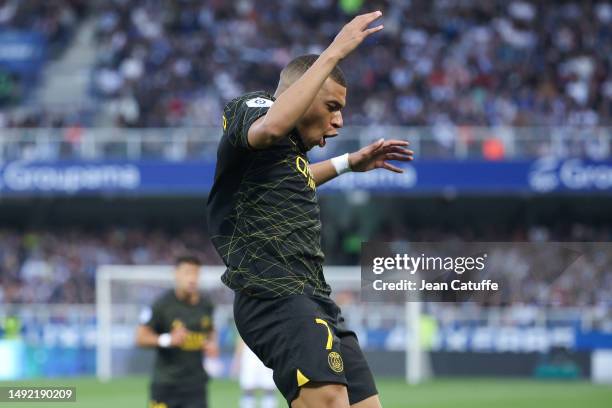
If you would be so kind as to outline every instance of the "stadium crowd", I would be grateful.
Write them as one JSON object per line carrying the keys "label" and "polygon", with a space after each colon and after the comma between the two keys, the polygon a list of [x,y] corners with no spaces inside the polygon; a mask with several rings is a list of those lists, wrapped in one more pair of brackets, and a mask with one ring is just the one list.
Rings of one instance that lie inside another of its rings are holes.
{"label": "stadium crowd", "polygon": [[51,2],[41,2],[37,0],[0,0],[0,30],[22,30],[33,31],[42,35],[57,52],[61,51],[70,41],[80,20],[85,16],[87,8],[86,0],[55,0]]}
{"label": "stadium crowd", "polygon": [[[85,17],[87,9],[86,0],[55,0],[51,2],[42,2],[35,0],[0,0],[0,42],[8,44],[5,52],[0,58],[0,106],[15,104],[21,103],[31,89],[37,78],[11,68],[11,62],[15,51],[23,54],[24,50],[9,46],[12,44],[18,44],[12,36],[26,35],[33,34],[47,45],[47,57],[51,59],[61,55],[73,38],[79,23]],[[11,127],[20,120],[0,115],[0,127]],[[37,67],[25,71],[36,72]],[[20,54],[16,59],[28,57]],[[40,126],[37,124],[31,124],[34,128]],[[26,47],[25,52],[30,51]]]}
{"label": "stadium crowd", "polygon": [[385,29],[343,62],[350,86],[345,121],[353,125],[378,124],[450,126],[454,124],[487,125],[610,125],[612,121],[612,6],[607,2],[561,1],[552,6],[548,2],[472,0],[468,1],[429,0],[358,2],[326,0],[310,1],[286,0],[225,2],[216,0],[129,1],[117,0],[99,3],[96,13],[99,54],[94,77],[96,93],[116,107],[116,125],[145,127],[218,124],[223,104],[244,91],[261,89],[273,92],[280,69],[295,55],[321,52],[342,25],[356,12],[378,8],[383,9]]}
{"label": "stadium crowd", "polygon": [[[346,124],[431,125],[442,128],[457,125],[512,126],[566,125],[591,126],[612,124],[612,6],[607,2],[562,1],[552,8],[546,2],[489,0],[452,1],[444,0],[382,0],[374,2],[320,0],[307,2],[288,0],[222,2],[218,0],[119,0],[92,2],[65,0],[43,3],[32,0],[0,0],[0,30],[25,30],[41,33],[48,41],[52,55],[57,55],[69,45],[80,23],[89,16],[95,20],[97,60],[92,69],[92,89],[101,102],[99,111],[112,121],[104,126],[151,127],[218,125],[223,103],[247,90],[263,89],[273,92],[279,70],[295,55],[321,52],[344,22],[357,12],[378,8],[384,11],[385,30],[343,62],[351,91],[345,114]],[[0,117],[0,127],[52,127],[62,123],[75,124],[75,106],[50,115],[43,107],[17,116],[6,113]],[[0,103],[21,101],[25,83],[9,71],[0,71]]]}
{"label": "stadium crowd", "polygon": [[[89,230],[80,228],[21,231],[5,229],[0,230],[0,303],[92,303],[95,299],[94,279],[97,266],[103,264],[138,265],[171,264],[176,256],[186,253],[196,254],[207,265],[222,265],[205,233],[200,229],[187,228],[176,231],[155,229],[112,227],[98,230]],[[362,241],[389,242],[395,241],[434,242],[455,241],[459,240],[489,242],[507,241],[516,242],[597,241],[612,242],[612,230],[601,226],[574,224],[561,227],[510,227],[482,232],[467,229],[450,233],[441,228],[409,228],[400,223],[386,222],[370,236],[363,236],[336,228],[338,239],[324,239],[324,251],[326,255],[326,265],[357,265]],[[510,299],[501,299],[502,304],[509,302],[515,303],[569,305],[609,303],[612,298],[612,275],[609,268],[612,263],[612,253],[608,252],[606,257],[599,259],[597,264],[585,264],[576,269],[570,269],[548,283],[545,277],[531,274],[518,280]],[[508,253],[508,265],[520,266],[515,254]]]}

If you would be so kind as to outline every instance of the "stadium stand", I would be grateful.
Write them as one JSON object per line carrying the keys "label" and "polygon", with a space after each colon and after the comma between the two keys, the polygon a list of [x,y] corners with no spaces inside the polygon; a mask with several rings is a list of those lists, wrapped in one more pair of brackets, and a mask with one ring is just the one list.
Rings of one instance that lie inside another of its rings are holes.
{"label": "stadium stand", "polygon": [[[38,75],[44,67],[34,63],[27,67],[19,67],[15,61],[25,58],[16,47],[9,46],[15,43],[15,39],[25,39],[27,45],[32,47],[21,48],[21,53],[25,52],[39,56],[43,62],[57,58],[64,52],[74,38],[74,34],[79,24],[84,18],[87,11],[87,6],[85,0],[62,0],[42,3],[34,0],[1,0],[0,5],[0,42],[7,45],[3,54],[0,58],[0,106],[12,106],[23,102],[37,83]],[[12,125],[12,121],[0,115],[0,127],[8,127]],[[32,122],[27,124],[37,126]]]}
{"label": "stadium stand", "polygon": [[[491,125],[603,125],[612,123],[612,81],[609,56],[612,52],[612,7],[606,2],[564,2],[552,9],[542,2],[512,1],[475,1],[459,2],[416,0],[412,1],[383,1],[367,5],[373,8],[380,7],[385,13],[385,31],[374,40],[379,46],[373,52],[361,50],[347,60],[350,90],[345,122],[353,124],[443,125],[448,124]],[[246,90],[260,89],[273,90],[279,69],[294,55],[321,51],[334,35],[336,28],[349,17],[335,1],[269,1],[262,4],[247,0],[235,3],[202,0],[157,2],[140,0],[135,2],[103,2],[97,11],[99,56],[95,71],[95,89],[100,97],[120,106],[114,123],[123,126],[164,126],[217,124],[224,102]]]}

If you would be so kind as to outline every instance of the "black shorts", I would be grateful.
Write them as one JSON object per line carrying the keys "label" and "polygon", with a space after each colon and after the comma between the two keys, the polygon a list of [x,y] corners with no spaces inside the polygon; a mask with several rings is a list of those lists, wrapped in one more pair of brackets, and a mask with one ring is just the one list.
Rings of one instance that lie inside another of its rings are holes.
{"label": "black shorts", "polygon": [[373,376],[358,343],[355,333],[346,329],[340,309],[331,299],[307,295],[297,295],[268,299],[262,299],[236,293],[234,303],[234,315],[238,331],[245,342],[264,363],[274,371],[273,377],[276,385],[289,404],[298,396],[300,387],[308,383],[337,383],[347,385],[350,405],[377,394]]}
{"label": "black shorts", "polygon": [[204,386],[187,390],[182,388],[152,383],[150,387],[150,399],[148,404],[148,408],[208,408],[206,389]]}

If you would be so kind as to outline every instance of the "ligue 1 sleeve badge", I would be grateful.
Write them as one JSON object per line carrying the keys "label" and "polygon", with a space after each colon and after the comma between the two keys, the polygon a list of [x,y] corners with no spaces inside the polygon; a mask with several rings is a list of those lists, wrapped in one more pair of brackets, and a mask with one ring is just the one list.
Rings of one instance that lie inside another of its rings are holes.
{"label": "ligue 1 sleeve badge", "polygon": [[328,354],[328,363],[330,367],[333,371],[337,373],[341,373],[343,370],[343,361],[341,355],[338,353],[333,351]]}
{"label": "ligue 1 sleeve badge", "polygon": [[270,107],[275,103],[271,100],[265,98],[259,97],[256,98],[250,99],[246,101],[246,102],[247,107]]}

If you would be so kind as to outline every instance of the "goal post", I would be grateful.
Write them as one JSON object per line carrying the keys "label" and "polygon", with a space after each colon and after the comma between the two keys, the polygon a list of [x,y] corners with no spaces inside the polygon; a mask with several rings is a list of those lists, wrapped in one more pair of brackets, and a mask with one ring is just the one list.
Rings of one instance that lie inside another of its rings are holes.
{"label": "goal post", "polygon": [[413,301],[405,303],[405,314],[406,328],[405,343],[406,351],[405,355],[406,377],[407,384],[416,385],[423,381],[424,377],[423,366],[424,362],[422,356],[420,323],[422,314],[422,305],[420,301]]}

